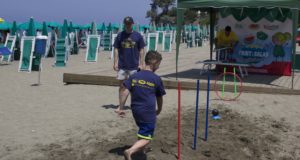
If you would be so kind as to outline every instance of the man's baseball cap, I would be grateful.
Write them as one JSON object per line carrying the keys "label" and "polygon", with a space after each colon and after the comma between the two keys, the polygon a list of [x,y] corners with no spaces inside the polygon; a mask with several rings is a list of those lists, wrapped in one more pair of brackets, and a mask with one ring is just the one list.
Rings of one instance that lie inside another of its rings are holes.
{"label": "man's baseball cap", "polygon": [[124,18],[123,22],[124,24],[128,24],[129,23],[134,24],[133,18],[129,16],[128,16]]}

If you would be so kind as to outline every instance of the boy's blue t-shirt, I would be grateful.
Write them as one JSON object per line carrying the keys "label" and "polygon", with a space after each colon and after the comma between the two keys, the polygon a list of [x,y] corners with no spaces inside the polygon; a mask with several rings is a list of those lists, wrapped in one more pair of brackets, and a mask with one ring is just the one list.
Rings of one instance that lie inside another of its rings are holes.
{"label": "boy's blue t-shirt", "polygon": [[151,123],[155,123],[156,121],[156,97],[160,97],[166,94],[161,78],[152,72],[147,70],[143,70],[141,71],[136,73],[131,76],[125,82],[124,80],[124,85],[131,93],[131,107],[133,115],[136,121],[136,122]]}
{"label": "boy's blue t-shirt", "polygon": [[146,46],[142,36],[138,32],[134,31],[130,33],[125,32],[127,31],[122,31],[122,32],[118,34],[116,38],[114,43],[114,47],[118,49],[119,57],[119,61],[118,66],[120,69],[129,70],[134,70],[138,69],[139,62],[139,58],[140,54],[139,51]]}

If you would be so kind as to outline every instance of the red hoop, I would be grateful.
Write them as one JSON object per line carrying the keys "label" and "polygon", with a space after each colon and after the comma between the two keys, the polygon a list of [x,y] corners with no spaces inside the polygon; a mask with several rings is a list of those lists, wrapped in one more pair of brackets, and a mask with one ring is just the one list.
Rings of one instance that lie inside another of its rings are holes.
{"label": "red hoop", "polygon": [[[243,91],[242,79],[235,73],[231,72],[224,72],[226,73],[221,73],[220,75],[216,77],[215,81],[214,88],[216,94],[221,100],[228,101],[233,101],[237,99],[239,97]],[[237,78],[238,80],[239,82],[240,80],[239,92],[240,90],[239,94],[238,94],[233,98],[222,98],[222,95],[221,97],[217,89],[217,80],[221,78],[219,77],[221,77],[225,75],[231,75]]]}

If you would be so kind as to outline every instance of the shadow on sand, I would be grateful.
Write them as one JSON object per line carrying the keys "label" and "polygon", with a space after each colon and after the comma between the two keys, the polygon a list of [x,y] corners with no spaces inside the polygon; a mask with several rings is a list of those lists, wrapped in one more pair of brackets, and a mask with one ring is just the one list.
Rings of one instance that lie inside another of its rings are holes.
{"label": "shadow on sand", "polygon": [[[125,145],[125,146],[113,148],[109,150],[109,153],[115,154],[120,156],[124,156],[124,151],[132,146]],[[132,155],[132,160],[147,160],[147,158],[146,154],[145,154],[142,152],[138,152]]]}
{"label": "shadow on sand", "polygon": [[[106,105],[101,106],[106,109],[117,109],[118,105],[110,104]],[[126,110],[130,110],[130,107],[128,106],[124,106],[124,108],[122,109]]]}

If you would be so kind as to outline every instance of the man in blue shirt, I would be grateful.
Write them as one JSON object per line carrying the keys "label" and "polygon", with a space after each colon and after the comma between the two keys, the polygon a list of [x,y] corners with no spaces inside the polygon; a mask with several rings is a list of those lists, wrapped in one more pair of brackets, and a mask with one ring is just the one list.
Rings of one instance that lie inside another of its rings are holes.
{"label": "man in blue shirt", "polygon": [[121,99],[121,96],[125,97],[125,103],[128,96],[129,95],[121,95],[122,90],[124,90],[123,84],[124,80],[128,79],[128,77],[135,73],[139,69],[143,69],[144,63],[144,49],[145,43],[141,34],[135,31],[133,31],[133,26],[134,22],[132,18],[133,17],[125,17],[124,20],[125,30],[119,33],[116,38],[114,44],[114,64],[113,66],[114,70],[118,72],[117,74],[117,78],[119,81],[119,105],[115,112],[119,114],[120,115],[124,115],[125,112],[122,111],[124,106],[120,103]]}
{"label": "man in blue shirt", "polygon": [[[161,78],[157,75],[154,72],[158,69],[162,59],[161,55],[155,51],[150,51],[146,54],[145,61],[146,65],[144,69],[134,74],[124,81],[123,85],[126,89],[123,91],[124,95],[131,93],[131,105],[132,113],[139,130],[137,135],[139,139],[132,147],[124,151],[124,155],[126,160],[131,160],[131,155],[136,152],[144,149],[149,144],[153,137],[154,132],[156,123],[156,116],[159,115],[162,109],[163,101],[163,95],[166,94]],[[125,104],[126,99],[122,98],[121,104]],[[157,103],[157,108],[155,107]]]}

